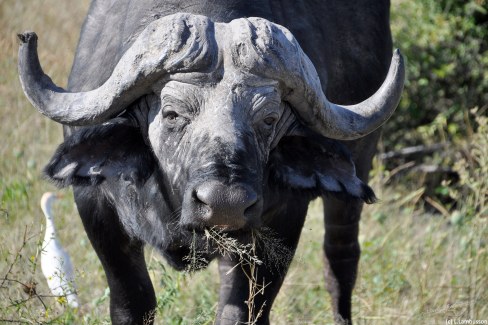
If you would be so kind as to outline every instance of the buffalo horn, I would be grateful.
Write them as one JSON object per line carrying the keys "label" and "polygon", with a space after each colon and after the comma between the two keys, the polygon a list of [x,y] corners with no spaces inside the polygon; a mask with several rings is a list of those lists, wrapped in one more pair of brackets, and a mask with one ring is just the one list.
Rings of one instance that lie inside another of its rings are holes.
{"label": "buffalo horn", "polygon": [[405,74],[403,60],[398,50],[395,51],[386,79],[381,87],[372,96],[360,103],[353,105],[340,105],[330,102],[326,97],[323,90],[326,80],[320,80],[313,64],[304,52],[291,32],[284,27],[260,18],[248,18],[234,21],[230,23],[233,33],[234,61],[242,68],[262,76],[282,81],[285,86],[284,99],[291,104],[302,123],[319,133],[327,137],[340,140],[353,140],[364,136],[381,126],[392,114],[399,102],[403,88]]}
{"label": "buffalo horn", "polygon": [[397,107],[400,100],[404,84],[405,72],[403,59],[398,48],[394,52],[388,73],[381,87],[371,96],[358,104],[350,105],[341,105],[330,102],[326,97],[321,88],[312,89],[314,96],[307,96],[301,97],[309,99],[305,106],[302,101],[295,101],[294,106],[298,111],[298,115],[302,118],[309,127],[322,134],[330,138],[341,140],[353,140],[364,136],[374,131],[387,121]]}
{"label": "buffalo horn", "polygon": [[170,72],[178,72],[183,71],[194,63],[201,60],[206,54],[206,50],[211,44],[201,41],[207,39],[209,35],[200,35],[208,33],[210,21],[206,17],[186,14],[176,14],[159,19],[149,24],[137,38],[132,46],[125,52],[108,79],[99,88],[84,92],[69,92],[55,85],[49,76],[44,73],[40,65],[37,50],[37,35],[31,31],[19,35],[20,42],[19,55],[19,72],[21,84],[26,95],[32,104],[43,114],[55,121],[67,125],[95,125],[103,122],[122,111],[135,100],[139,97],[150,92],[152,85]]}

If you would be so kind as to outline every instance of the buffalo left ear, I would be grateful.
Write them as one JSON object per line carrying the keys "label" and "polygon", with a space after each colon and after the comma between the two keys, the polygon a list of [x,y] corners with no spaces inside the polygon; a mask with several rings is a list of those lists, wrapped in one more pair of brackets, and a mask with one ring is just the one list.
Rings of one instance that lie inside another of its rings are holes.
{"label": "buffalo left ear", "polygon": [[150,149],[146,145],[138,127],[134,127],[133,125],[112,120],[110,123],[84,128],[73,133],[60,145],[44,170],[45,176],[59,187],[64,187],[72,185],[80,186],[97,185],[107,179],[116,179],[122,175],[130,175],[137,172],[137,179],[145,180],[150,176],[154,168],[153,160]]}
{"label": "buffalo left ear", "polygon": [[308,191],[314,196],[325,195],[333,195],[340,199],[357,198],[369,204],[376,202],[376,196],[371,188],[356,176],[355,166],[346,147],[336,141],[315,134],[311,136],[290,136],[284,137],[270,155],[269,163],[270,171],[270,180],[280,186],[286,187],[293,190]]}

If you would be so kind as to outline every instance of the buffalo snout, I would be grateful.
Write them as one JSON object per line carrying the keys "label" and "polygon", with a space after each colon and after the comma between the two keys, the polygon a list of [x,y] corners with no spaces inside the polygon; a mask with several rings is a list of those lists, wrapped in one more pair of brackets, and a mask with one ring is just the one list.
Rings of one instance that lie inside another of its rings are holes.
{"label": "buffalo snout", "polygon": [[251,186],[241,183],[229,184],[216,180],[207,180],[188,189],[182,213],[182,223],[185,228],[196,229],[208,227],[214,227],[226,231],[232,231],[259,227],[261,222],[260,217],[262,205],[259,195]]}

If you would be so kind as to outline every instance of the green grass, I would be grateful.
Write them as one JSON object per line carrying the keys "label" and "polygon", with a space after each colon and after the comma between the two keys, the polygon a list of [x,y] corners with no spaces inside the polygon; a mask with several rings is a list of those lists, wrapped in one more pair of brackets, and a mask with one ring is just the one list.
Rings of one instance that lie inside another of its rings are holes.
{"label": "green grass", "polygon": [[[102,268],[84,233],[69,190],[63,191],[66,195],[54,208],[61,241],[70,253],[75,266],[81,307],[79,311],[70,310],[51,296],[39,267],[39,246],[43,233],[43,217],[38,204],[42,193],[55,188],[41,178],[41,170],[62,138],[61,127],[43,117],[33,109],[23,95],[16,72],[17,48],[16,33],[29,29],[38,32],[41,63],[57,84],[65,86],[80,28],[89,1],[21,0],[3,0],[0,5],[0,122],[2,142],[0,148],[0,324],[9,319],[28,324],[109,324],[107,284]],[[363,216],[360,239],[363,251],[358,279],[353,299],[355,320],[359,324],[444,324],[446,318],[475,319],[488,319],[488,254],[486,243],[488,237],[486,203],[479,201],[487,194],[475,192],[488,190],[479,183],[485,174],[479,174],[477,180],[467,181],[475,189],[459,193],[459,205],[452,211],[447,208],[447,214],[426,212],[423,199],[424,188],[421,182],[402,183],[386,182],[391,174],[377,160],[372,175],[372,185],[381,199],[380,203],[366,207]],[[274,324],[332,324],[332,318],[329,297],[324,287],[322,252],[323,229],[321,201],[315,201],[311,205],[298,250],[281,291],[273,307],[272,320]],[[205,271],[189,275],[173,271],[153,249],[147,249],[147,261],[158,299],[157,321],[166,324],[212,324],[218,297],[218,274],[215,262]],[[37,295],[30,296],[24,292],[23,285],[35,283]]]}

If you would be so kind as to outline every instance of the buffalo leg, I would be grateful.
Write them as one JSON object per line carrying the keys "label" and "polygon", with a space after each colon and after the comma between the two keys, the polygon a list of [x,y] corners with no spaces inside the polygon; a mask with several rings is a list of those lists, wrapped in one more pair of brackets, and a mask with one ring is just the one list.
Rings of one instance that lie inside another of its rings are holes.
{"label": "buffalo leg", "polygon": [[[360,246],[358,240],[360,218],[363,204],[358,200],[341,201],[332,197],[324,197],[324,210],[325,228],[324,251],[326,287],[331,296],[335,322],[339,324],[352,324],[351,311],[351,299],[357,275],[358,265],[360,257]],[[362,181],[367,182],[380,133],[379,129],[363,139],[347,143],[352,153],[357,175]]]}
{"label": "buffalo leg", "polygon": [[85,230],[104,268],[110,290],[110,312],[112,324],[151,324],[156,304],[155,294],[146,266],[144,258],[143,244],[138,241],[131,240],[123,230],[114,211],[108,207],[107,202],[102,202],[92,193],[97,193],[96,190],[80,188],[74,188],[75,199]]}
{"label": "buffalo leg", "polygon": [[261,256],[265,255],[264,249],[273,249],[268,245],[257,245],[256,255],[266,262],[254,269],[254,280],[257,285],[255,291],[259,291],[253,298],[253,309],[249,308],[248,303],[250,299],[250,282],[249,278],[253,271],[250,267],[245,265],[236,267],[237,261],[225,256],[219,259],[220,287],[220,296],[216,324],[220,325],[229,324],[269,324],[269,314],[274,300],[282,284],[293,255],[296,249],[305,218],[308,202],[303,202],[297,204],[279,217],[275,218],[273,223],[268,225],[281,240],[290,256],[277,265]]}
{"label": "buffalo leg", "polygon": [[329,198],[325,200],[325,220],[326,228],[324,244],[326,287],[331,296],[335,321],[339,324],[351,324],[351,298],[356,278],[359,259],[360,257],[360,247],[358,241],[359,224],[361,209],[361,204],[356,202],[346,204],[334,199]]}

